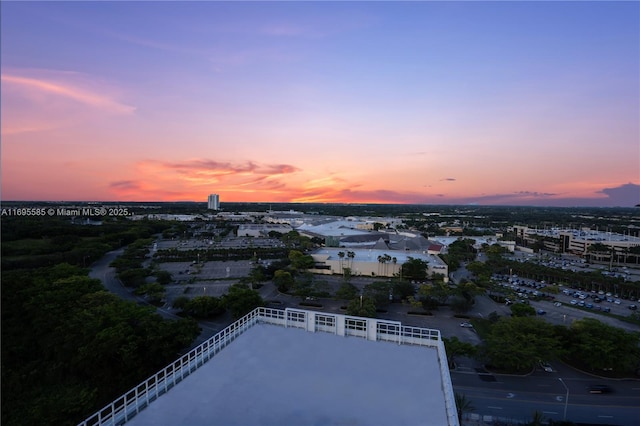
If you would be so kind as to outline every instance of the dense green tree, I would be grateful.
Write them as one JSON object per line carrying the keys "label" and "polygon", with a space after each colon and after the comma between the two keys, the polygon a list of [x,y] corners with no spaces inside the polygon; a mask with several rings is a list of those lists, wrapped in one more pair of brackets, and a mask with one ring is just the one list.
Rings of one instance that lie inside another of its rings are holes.
{"label": "dense green tree", "polygon": [[465,313],[469,311],[473,308],[474,304],[474,299],[468,299],[463,297],[457,296],[453,296],[449,301],[449,306],[454,312],[459,313]]}
{"label": "dense green tree", "polygon": [[283,270],[277,270],[274,274],[273,281],[279,292],[286,293],[293,287],[294,281],[293,277],[290,272]]}
{"label": "dense green tree", "polygon": [[165,287],[155,281],[154,283],[146,283],[136,288],[137,289],[133,292],[137,295],[146,295],[147,299],[149,303],[156,304],[160,303],[165,296],[166,295],[166,291]]}
{"label": "dense green tree", "polygon": [[118,273],[118,277],[122,282],[125,286],[129,287],[136,288],[144,284],[147,276],[149,276],[149,271],[145,268],[134,268],[132,269],[128,269]]}
{"label": "dense green tree", "polygon": [[463,281],[452,289],[453,294],[464,299],[472,306],[475,302],[475,297],[486,293],[485,289],[476,285],[475,283],[468,281]]}
{"label": "dense green tree", "polygon": [[314,282],[314,278],[313,274],[307,271],[308,272],[300,273],[295,275],[294,280],[292,291],[294,295],[304,299],[304,298],[313,296],[315,291]]}
{"label": "dense green tree", "polygon": [[355,316],[375,318],[376,316],[376,308],[374,300],[367,297],[362,296],[352,299],[347,307],[346,311],[347,315],[351,315]]}
{"label": "dense green tree", "polygon": [[467,342],[463,342],[459,340],[457,336],[454,336],[450,338],[443,338],[449,366],[453,366],[454,358],[457,356],[464,356],[473,357],[477,355],[477,347]]}
{"label": "dense green tree", "polygon": [[292,267],[297,270],[305,270],[313,267],[315,263],[312,256],[303,254],[303,253],[297,250],[291,250],[288,257],[291,262]]}
{"label": "dense green tree", "polygon": [[631,372],[640,366],[640,332],[628,332],[622,329],[611,326],[592,318],[583,318],[572,323],[567,349],[571,358],[578,361],[592,370],[601,370],[612,368],[618,371]]}
{"label": "dense green tree", "polygon": [[401,266],[401,276],[403,279],[417,281],[423,281],[427,278],[427,274],[428,262],[421,259],[417,259],[409,256],[405,262]]}
{"label": "dense green tree", "polygon": [[393,283],[385,281],[378,281],[367,285],[364,287],[363,292],[364,296],[373,300],[376,307],[378,308],[382,308],[388,305],[392,296]]}
{"label": "dense green tree", "polygon": [[293,248],[304,251],[309,249],[313,247],[313,243],[309,237],[303,236],[297,231],[293,230],[288,232],[287,234],[282,235],[281,240],[287,247]]}
{"label": "dense green tree", "polygon": [[177,309],[184,311],[188,309],[188,306],[191,299],[189,297],[185,296],[180,296],[175,299],[174,300],[172,306]]}
{"label": "dense green tree", "polygon": [[493,270],[489,263],[481,262],[477,261],[473,261],[468,263],[466,267],[469,271],[473,273],[476,278],[476,280],[481,282],[488,283],[490,280]]}
{"label": "dense green tree", "polygon": [[289,259],[285,257],[286,258],[277,259],[270,262],[266,265],[260,267],[264,276],[264,279],[267,280],[272,279],[274,276],[276,271],[281,270],[286,270],[291,263]]}
{"label": "dense green tree", "polygon": [[399,300],[406,300],[410,297],[416,295],[416,289],[415,285],[410,282],[406,280],[397,280],[393,282],[393,287],[392,285],[393,294],[393,298]]}
{"label": "dense green tree", "polygon": [[520,317],[506,318],[502,317],[491,328],[490,332],[485,341],[485,353],[491,365],[498,368],[516,371],[522,371],[533,367],[539,360],[556,358],[561,352],[560,339],[555,335],[553,326],[546,322],[537,318],[527,317]]}
{"label": "dense green tree", "polygon": [[172,280],[172,276],[171,275],[168,271],[161,270],[156,272],[155,271],[155,275],[158,283],[162,285],[166,285],[170,284]]}
{"label": "dense green tree", "polygon": [[357,297],[359,293],[359,291],[357,287],[349,282],[343,282],[340,286],[336,293],[335,298],[342,300],[351,300]]}
{"label": "dense green tree", "polygon": [[196,318],[209,318],[217,316],[224,313],[225,309],[221,299],[216,297],[208,296],[197,296],[192,299],[182,308],[185,313]]}
{"label": "dense green tree", "polygon": [[535,309],[531,305],[523,303],[517,303],[510,306],[513,317],[517,317],[534,316],[536,313]]}
{"label": "dense green tree", "polygon": [[36,424],[76,424],[83,418],[174,359],[177,351],[187,347],[199,332],[198,324],[191,320],[165,321],[150,308],[123,301],[116,296],[105,291],[99,281],[78,275],[67,275],[80,271],[68,265],[59,265],[55,267],[30,271],[2,272],[3,291],[2,296],[2,360],[2,423],[9,425]]}
{"label": "dense green tree", "polygon": [[258,285],[266,280],[264,272],[262,268],[258,265],[259,266],[254,266],[251,270],[248,277],[248,281],[250,284],[251,288],[255,288]]}
{"label": "dense green tree", "polygon": [[458,258],[464,261],[470,261],[474,260],[476,255],[477,251],[474,247],[476,241],[472,239],[466,238],[460,238],[453,242],[448,246],[447,250],[449,254]]}
{"label": "dense green tree", "polygon": [[265,305],[264,301],[258,292],[249,288],[248,286],[241,284],[234,284],[228,288],[228,293],[223,296],[223,306],[230,311],[233,318],[237,319],[247,314],[256,308]]}
{"label": "dense green tree", "polygon": [[437,309],[438,306],[445,304],[452,292],[450,287],[443,281],[436,281],[430,284],[423,284],[419,286],[417,294],[419,299],[423,302],[425,309]]}

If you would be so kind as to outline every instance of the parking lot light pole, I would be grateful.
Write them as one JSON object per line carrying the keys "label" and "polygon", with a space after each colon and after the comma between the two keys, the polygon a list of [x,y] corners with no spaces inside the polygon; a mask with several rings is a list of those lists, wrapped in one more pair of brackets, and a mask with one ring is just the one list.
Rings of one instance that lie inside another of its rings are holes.
{"label": "parking lot light pole", "polygon": [[562,383],[566,390],[565,404],[563,420],[566,421],[567,411],[568,402],[569,396],[569,390],[567,386],[564,382],[562,378],[559,378],[559,381]]}

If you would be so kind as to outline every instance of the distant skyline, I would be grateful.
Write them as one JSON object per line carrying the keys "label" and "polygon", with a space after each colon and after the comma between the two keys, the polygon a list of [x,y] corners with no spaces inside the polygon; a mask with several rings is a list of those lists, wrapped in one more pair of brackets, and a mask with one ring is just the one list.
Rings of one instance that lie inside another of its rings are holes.
{"label": "distant skyline", "polygon": [[82,201],[205,201],[210,193],[220,194],[220,202],[292,202],[630,207],[640,203],[640,2],[187,2],[2,2],[1,9],[1,196],[3,200]]}

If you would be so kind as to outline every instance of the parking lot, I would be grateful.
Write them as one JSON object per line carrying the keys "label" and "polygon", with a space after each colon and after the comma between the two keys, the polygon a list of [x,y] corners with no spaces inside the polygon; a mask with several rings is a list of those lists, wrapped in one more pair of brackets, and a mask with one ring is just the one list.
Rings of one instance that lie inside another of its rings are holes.
{"label": "parking lot", "polygon": [[604,314],[605,312],[626,317],[635,311],[628,308],[633,305],[637,306],[639,302],[622,299],[611,293],[582,291],[561,287],[560,293],[554,294],[545,291],[546,283],[538,282],[513,276],[509,278],[512,282],[502,281],[500,285],[505,289],[513,292],[515,297],[510,301],[514,302],[523,301],[530,304],[538,311],[542,311],[547,321],[556,324],[570,325],[573,321],[587,317],[597,319],[608,324],[628,330],[640,330],[638,326],[625,322]]}

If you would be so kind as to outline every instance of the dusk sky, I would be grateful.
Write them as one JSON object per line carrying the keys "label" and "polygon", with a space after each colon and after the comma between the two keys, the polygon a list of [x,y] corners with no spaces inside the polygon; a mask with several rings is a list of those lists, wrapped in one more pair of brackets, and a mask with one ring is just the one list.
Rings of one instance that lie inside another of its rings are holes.
{"label": "dusk sky", "polygon": [[1,195],[3,200],[87,201],[205,201],[209,193],[219,193],[221,202],[318,202],[576,206],[631,206],[640,203],[640,2],[38,2],[1,2]]}

